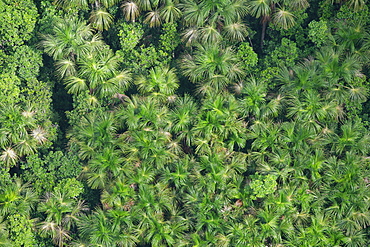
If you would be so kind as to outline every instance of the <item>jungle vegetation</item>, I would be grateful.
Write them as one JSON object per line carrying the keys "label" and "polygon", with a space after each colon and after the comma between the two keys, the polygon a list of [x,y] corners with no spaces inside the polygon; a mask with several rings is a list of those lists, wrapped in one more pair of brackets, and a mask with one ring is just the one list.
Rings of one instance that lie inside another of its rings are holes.
{"label": "jungle vegetation", "polygon": [[105,247],[217,246],[222,247],[333,247],[337,246],[360,247],[370,246],[370,103],[369,99],[370,35],[369,3],[364,0],[0,0],[0,247],[50,247],[54,246]]}

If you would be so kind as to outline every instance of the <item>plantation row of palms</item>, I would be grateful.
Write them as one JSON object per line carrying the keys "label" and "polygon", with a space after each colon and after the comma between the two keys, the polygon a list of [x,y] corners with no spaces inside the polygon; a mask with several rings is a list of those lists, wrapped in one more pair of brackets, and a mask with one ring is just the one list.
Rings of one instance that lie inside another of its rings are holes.
{"label": "plantation row of palms", "polygon": [[[366,2],[347,1],[335,16],[322,21],[328,8],[339,8],[336,2],[310,3],[306,1],[246,1],[242,0],[130,1],[74,1],[56,0],[53,6],[47,1],[40,1],[40,29],[45,31],[35,37],[36,47],[44,52],[44,68],[37,79],[53,82],[53,116],[44,117],[45,111],[26,89],[28,81],[17,83],[21,100],[9,97],[7,105],[0,103],[0,246],[256,246],[369,246],[370,204],[369,135],[366,109],[368,93],[367,76],[369,39]],[[324,40],[318,46],[313,38],[295,59],[293,49],[285,54],[281,47],[271,48],[274,31],[280,38],[299,34],[296,24],[302,21],[310,4],[323,11],[321,24],[328,23],[321,37],[317,29],[314,38]],[[52,22],[45,24],[49,13],[53,13]],[[346,12],[345,7],[364,12]],[[277,64],[272,57],[280,53]],[[61,125],[51,125],[50,118]],[[173,23],[161,28],[162,23]]]}

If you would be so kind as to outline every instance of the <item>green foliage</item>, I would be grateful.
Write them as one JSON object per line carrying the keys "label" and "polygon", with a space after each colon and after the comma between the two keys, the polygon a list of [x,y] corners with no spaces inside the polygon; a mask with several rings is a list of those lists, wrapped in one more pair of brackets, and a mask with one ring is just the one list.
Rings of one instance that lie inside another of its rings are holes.
{"label": "green foliage", "polygon": [[12,246],[16,247],[29,246],[34,246],[36,242],[35,243],[34,225],[35,220],[31,219],[30,219],[26,216],[19,214],[16,214],[9,216],[8,220],[9,226],[8,225],[9,232],[9,236],[12,241]]}
{"label": "green foliage", "polygon": [[308,36],[313,43],[318,47],[320,47],[323,45],[327,45],[330,40],[331,33],[330,35],[330,33],[327,25],[327,21],[321,20],[319,21],[314,21],[310,22],[308,26],[309,28],[309,34]]}
{"label": "green foliage", "polygon": [[242,78],[245,73],[241,68],[242,64],[239,59],[235,54],[235,52],[232,47],[223,47],[219,45],[209,45],[203,46],[199,45],[192,56],[184,56],[184,58],[181,62],[181,66],[183,70],[183,74],[187,76],[192,83],[197,83],[198,88],[197,90],[199,94],[208,95],[219,92],[223,90],[234,81]]}
{"label": "green foliage", "polygon": [[[295,17],[295,25],[288,29],[286,29],[276,26],[272,26],[272,28],[280,32],[279,36],[287,38],[291,40],[295,41],[298,47],[301,48],[305,47],[306,42],[307,38],[307,32],[305,29],[306,25],[307,18],[308,20],[308,14],[304,11],[306,10],[301,10],[299,11],[293,12]],[[276,37],[275,36],[273,32],[272,34],[272,38],[274,41]]]}
{"label": "green foliage", "polygon": [[[76,156],[71,153],[64,154],[60,151],[56,152],[49,152],[45,157],[40,157],[36,154],[27,157],[27,161],[21,165],[22,172],[22,179],[31,183],[36,192],[40,195],[42,195],[46,192],[51,192],[57,186],[62,187],[66,186],[66,188],[69,186],[78,190],[77,186],[79,182],[72,180],[78,176],[82,169],[82,165]],[[71,193],[73,192],[71,189]]]}
{"label": "green foliage", "polygon": [[258,55],[254,52],[252,47],[250,46],[248,42],[244,42],[238,47],[237,51],[237,55],[241,62],[242,67],[246,73],[248,73],[252,72],[254,67],[257,65],[258,61]]}
{"label": "green foliage", "polygon": [[162,33],[160,36],[159,45],[159,49],[166,53],[168,57],[174,56],[174,52],[175,48],[179,45],[180,41],[180,39],[178,35],[177,34],[177,24],[175,23],[165,23],[162,28]]}
{"label": "green foliage", "polygon": [[19,78],[13,74],[7,74],[3,73],[1,74],[0,75],[0,101],[4,103],[4,105],[7,105],[17,103],[20,99],[20,85],[21,83]]}
{"label": "green foliage", "polygon": [[13,181],[12,182],[12,178],[9,172],[9,169],[7,168],[2,167],[0,170],[0,185],[5,187],[6,186],[10,185]]}
{"label": "green foliage", "polygon": [[260,72],[260,77],[262,82],[263,81],[269,82],[268,85],[270,89],[274,89],[276,85],[276,81],[273,80],[274,77],[275,79],[278,75],[280,70],[278,67],[267,67],[266,69]]}
{"label": "green foliage", "polygon": [[[37,1],[38,11],[31,20],[38,18],[34,31],[19,33],[12,46],[2,42],[0,56],[0,246],[226,246],[369,246],[370,206],[370,172],[369,168],[370,137],[366,121],[369,90],[368,76],[370,39],[368,11],[361,1],[311,2],[304,0],[295,1],[157,0],[118,1],[114,0],[43,0]],[[58,123],[52,123],[55,109],[68,123],[59,133],[68,143],[53,146]],[[3,0],[0,15],[5,2],[15,3],[8,12],[31,13],[35,9],[18,9],[29,1]],[[261,28],[261,44],[257,45],[256,37],[246,37]],[[54,95],[63,85],[72,96]],[[10,26],[1,32],[13,32],[14,26]],[[18,23],[19,15],[14,14],[14,25]],[[26,17],[23,26],[31,26]],[[362,11],[349,11],[361,6]],[[36,42],[44,53],[37,50]]]}
{"label": "green foliage", "polygon": [[81,118],[85,116],[90,112],[94,112],[98,114],[102,114],[103,112],[107,111],[108,107],[104,103],[108,103],[115,102],[111,99],[110,99],[104,102],[99,101],[94,95],[89,95],[86,91],[74,96],[73,97],[73,109],[70,111],[66,111],[66,115],[69,121],[70,125],[74,126],[81,121]]}
{"label": "green foliage", "polygon": [[323,0],[319,2],[319,13],[320,19],[325,20],[329,20],[333,17],[333,13],[335,13],[337,11],[336,6],[332,5],[334,4],[329,4],[329,1],[325,0]]}
{"label": "green foliage", "polygon": [[16,72],[17,76],[23,80],[28,81],[35,78],[39,75],[39,69],[42,65],[42,60],[41,51],[35,49],[26,45],[22,45],[16,49],[12,56],[7,58],[7,70]]}
{"label": "green foliage", "polygon": [[161,58],[162,58],[166,55],[163,51],[159,50],[157,50],[155,46],[151,45],[148,46],[142,45],[139,47],[139,51],[135,54],[136,56],[134,62],[134,71],[140,72],[142,73],[147,69],[157,66],[161,65]]}
{"label": "green foliage", "polygon": [[[76,198],[84,192],[83,184],[74,177],[71,178],[68,178],[60,180],[57,186],[55,186],[53,190],[54,190],[55,193],[60,192],[66,195],[67,197]],[[69,174],[68,174],[69,176],[71,175]]]}
{"label": "green foliage", "polygon": [[50,33],[52,32],[54,20],[58,18],[62,18],[63,12],[60,10],[58,10],[57,6],[50,1],[46,0],[42,1],[40,1],[40,6],[39,8],[41,13],[37,21],[36,29],[39,34],[43,34]]}
{"label": "green foliage", "polygon": [[180,38],[177,35],[176,24],[172,23],[167,23],[163,25],[161,34],[158,42],[151,42],[147,44],[147,37],[144,37],[144,30],[142,25],[138,23],[123,23],[119,26],[120,30],[118,35],[120,38],[121,49],[117,53],[124,58],[123,63],[124,67],[130,68],[137,73],[146,73],[146,70],[162,64],[169,64],[174,55],[174,49],[178,46]]}
{"label": "green foliage", "polygon": [[367,18],[369,14],[369,10],[367,6],[366,5],[360,10],[362,11],[354,11],[347,5],[343,5],[340,9],[336,16],[336,18],[340,19],[341,20],[353,21],[365,23],[369,23],[369,19]]}
{"label": "green foliage", "polygon": [[274,67],[285,66],[290,67],[294,66],[295,63],[299,55],[299,51],[295,42],[290,40],[286,38],[282,38],[280,44],[274,47],[272,47],[273,43],[269,45],[269,49],[273,49],[267,58],[264,59],[264,63],[266,64],[266,67]]}
{"label": "green foliage", "polygon": [[251,200],[255,200],[258,198],[263,198],[275,192],[277,188],[277,184],[276,179],[278,178],[274,175],[268,174],[270,175],[263,175],[257,174],[250,177],[251,181],[249,185],[252,190]]}
{"label": "green foliage", "polygon": [[144,32],[142,25],[138,23],[126,23],[124,22],[119,25],[119,31],[118,36],[120,39],[121,49],[125,55],[123,56],[126,60],[126,54],[128,57],[133,50],[134,50],[141,40],[143,36]]}
{"label": "green foliage", "polygon": [[45,121],[51,114],[50,110],[51,98],[51,87],[50,83],[41,82],[37,80],[40,68],[42,65],[42,59],[41,52],[29,46],[22,45],[12,52],[8,52],[8,54],[3,56],[1,60],[3,65],[0,69],[0,73],[3,78],[3,83],[9,84],[6,86],[13,88],[14,92],[7,92],[7,90],[4,86],[3,91],[10,95],[9,100],[12,99],[11,95],[13,94],[19,96],[13,103],[21,103],[31,105],[36,108],[41,109],[48,114],[44,116]]}
{"label": "green foliage", "polygon": [[0,24],[0,41],[5,48],[11,49],[15,50],[15,46],[21,45],[25,42],[31,38],[33,30],[34,30],[37,17],[38,17],[37,9],[33,1],[29,0],[21,0],[23,1],[15,0],[0,0],[0,19],[2,20]]}

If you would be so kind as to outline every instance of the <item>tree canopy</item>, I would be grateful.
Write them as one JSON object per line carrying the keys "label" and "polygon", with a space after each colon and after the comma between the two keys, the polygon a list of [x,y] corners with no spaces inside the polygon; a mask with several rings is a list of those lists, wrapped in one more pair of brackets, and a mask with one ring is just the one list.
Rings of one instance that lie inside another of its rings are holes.
{"label": "tree canopy", "polygon": [[369,95],[370,39],[369,3],[365,1],[243,0],[0,0],[0,246],[32,247],[71,246],[109,247],[214,246],[232,247],[323,246],[363,247],[370,245],[370,107]]}

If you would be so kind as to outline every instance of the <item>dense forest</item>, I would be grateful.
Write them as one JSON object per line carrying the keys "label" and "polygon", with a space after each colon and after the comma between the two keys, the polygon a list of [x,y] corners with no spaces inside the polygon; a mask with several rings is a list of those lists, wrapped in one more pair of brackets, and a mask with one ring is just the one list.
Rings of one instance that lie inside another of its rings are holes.
{"label": "dense forest", "polygon": [[301,247],[370,246],[370,102],[368,98],[370,71],[370,3],[364,0],[0,0],[0,247],[61,247],[65,246],[94,247],[226,246],[233,247]]}

